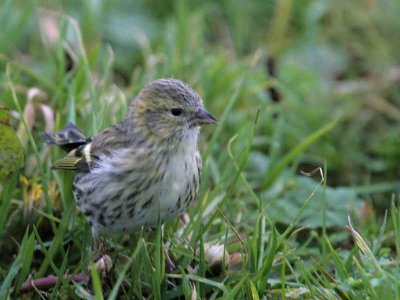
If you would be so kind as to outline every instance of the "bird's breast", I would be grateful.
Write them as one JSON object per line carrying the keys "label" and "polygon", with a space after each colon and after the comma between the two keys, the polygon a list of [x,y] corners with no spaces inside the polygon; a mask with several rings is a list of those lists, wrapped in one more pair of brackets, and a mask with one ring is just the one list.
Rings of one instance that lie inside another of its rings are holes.
{"label": "bird's breast", "polygon": [[[198,193],[201,173],[201,159],[198,150],[194,152],[183,156],[179,155],[175,155],[170,158],[168,162],[164,179],[160,187],[160,207],[162,212],[166,215],[165,220],[181,214],[185,211],[188,205],[196,198]],[[168,216],[170,213],[171,217]]]}

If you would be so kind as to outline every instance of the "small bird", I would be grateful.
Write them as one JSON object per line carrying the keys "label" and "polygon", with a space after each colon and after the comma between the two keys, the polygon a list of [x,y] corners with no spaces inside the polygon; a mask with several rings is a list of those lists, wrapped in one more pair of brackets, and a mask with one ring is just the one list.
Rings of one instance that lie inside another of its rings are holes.
{"label": "small bird", "polygon": [[55,162],[52,168],[63,170],[72,170],[76,172],[73,182],[73,194],[80,211],[85,215],[92,230],[94,240],[104,234],[115,234],[134,231],[142,227],[156,227],[159,218],[163,222],[181,215],[198,195],[202,169],[201,157],[197,144],[201,125],[217,123],[217,119],[204,108],[202,99],[188,84],[176,79],[158,79],[146,85],[132,102],[124,119],[113,126],[90,138],[86,138],[75,125],[69,124],[58,134],[46,133],[42,135],[46,143],[56,145],[69,152],[67,156]]}

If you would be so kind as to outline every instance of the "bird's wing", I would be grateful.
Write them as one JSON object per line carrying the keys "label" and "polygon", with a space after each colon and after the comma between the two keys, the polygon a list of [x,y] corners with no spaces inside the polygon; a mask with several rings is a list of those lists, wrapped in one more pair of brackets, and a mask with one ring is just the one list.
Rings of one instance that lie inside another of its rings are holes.
{"label": "bird's wing", "polygon": [[117,126],[113,126],[104,130],[99,134],[93,137],[91,141],[69,152],[67,156],[55,162],[52,168],[55,169],[70,170],[84,172],[89,172],[91,167],[94,166],[101,156],[105,155],[107,156],[112,154],[112,152],[118,149],[126,147],[128,143],[126,134]]}
{"label": "bird's wing", "polygon": [[121,122],[115,125],[106,129],[99,134],[94,137],[91,144],[91,153],[98,156],[103,155],[111,155],[113,151],[123,148],[127,148],[130,143],[129,140],[130,136],[126,131],[121,125]]}
{"label": "bird's wing", "polygon": [[91,143],[87,143],[89,144],[82,145],[75,149],[71,151],[63,158],[55,162],[52,167],[53,169],[70,170],[85,172],[89,172],[91,164],[95,161],[95,157],[93,155],[90,151]]}
{"label": "bird's wing", "polygon": [[91,139],[84,136],[82,132],[72,123],[68,123],[58,134],[52,133],[41,133],[41,136],[46,144],[52,145],[56,145],[62,148],[64,151],[69,152],[74,149],[78,148],[79,146],[87,144]]}

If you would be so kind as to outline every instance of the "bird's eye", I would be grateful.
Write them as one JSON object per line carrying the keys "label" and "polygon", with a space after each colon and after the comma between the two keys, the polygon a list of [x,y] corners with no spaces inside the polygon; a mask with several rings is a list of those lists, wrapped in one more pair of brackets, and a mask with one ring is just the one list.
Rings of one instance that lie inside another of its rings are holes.
{"label": "bird's eye", "polygon": [[178,116],[182,114],[183,110],[182,112],[182,109],[178,108],[172,108],[171,110],[171,114],[174,116]]}

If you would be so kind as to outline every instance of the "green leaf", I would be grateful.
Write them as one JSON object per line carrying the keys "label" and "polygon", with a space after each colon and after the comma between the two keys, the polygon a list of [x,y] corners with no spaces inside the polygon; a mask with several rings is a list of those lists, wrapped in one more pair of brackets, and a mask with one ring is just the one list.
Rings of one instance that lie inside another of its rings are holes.
{"label": "green leaf", "polygon": [[257,290],[255,286],[251,280],[248,280],[248,283],[250,287],[252,298],[254,300],[259,300],[259,296]]}
{"label": "green leaf", "polygon": [[3,232],[4,226],[6,225],[7,221],[7,217],[9,212],[11,208],[11,200],[13,193],[14,190],[17,185],[18,181],[18,170],[16,170],[12,175],[11,180],[9,183],[5,188],[5,189],[0,192],[0,232]]}
{"label": "green leaf", "polygon": [[[194,275],[188,274],[187,275],[186,274],[187,278],[188,279],[192,281],[200,282],[212,287],[217,288],[226,294],[229,292],[226,286],[222,283],[209,279]],[[179,274],[166,274],[166,277],[173,278],[180,278],[183,277]],[[241,280],[240,287],[241,289],[241,286],[247,278],[247,276]],[[226,297],[225,299],[231,299],[227,297]]]}
{"label": "green leaf", "polygon": [[240,291],[245,283],[248,279],[248,276],[245,276],[235,285],[234,286],[224,298],[227,299],[237,299],[237,295]]}
{"label": "green leaf", "polygon": [[23,157],[23,148],[19,139],[13,130],[8,126],[9,118],[9,112],[7,108],[0,106],[0,183],[4,184],[9,182],[13,173],[18,167]]}
{"label": "green leaf", "polygon": [[[326,225],[328,229],[336,226],[343,226],[347,221],[347,217],[351,211],[361,207],[363,201],[358,197],[356,192],[352,188],[341,187],[333,188],[327,186],[325,192],[322,189],[315,192],[314,198],[305,209],[297,223],[298,226],[307,226],[313,228],[320,228],[323,224],[322,208],[324,193],[326,193]],[[269,214],[274,216],[276,221],[280,223],[287,224],[289,220],[293,219],[305,201],[313,191],[317,183],[312,178],[299,176],[290,182],[290,188],[288,191],[278,192],[277,197],[271,197],[271,194],[265,194],[264,201],[267,200],[268,210]]]}
{"label": "green leaf", "polygon": [[97,271],[96,266],[93,261],[91,261],[90,270],[92,282],[92,288],[93,288],[96,299],[103,300],[104,298],[102,290],[102,286],[100,276],[98,272]]}
{"label": "green leaf", "polygon": [[26,245],[28,238],[28,232],[26,232],[23,239],[17,256],[13,263],[9,269],[7,275],[2,283],[0,287],[0,299],[8,299],[8,293],[13,281],[17,276],[23,264],[24,259],[23,259],[25,248],[26,250]]}
{"label": "green leaf", "polygon": [[22,244],[26,247],[22,248],[21,246],[22,254],[22,268],[19,274],[18,280],[16,286],[16,288],[17,292],[27,278],[30,271],[31,264],[33,257],[34,249],[35,237],[34,233],[31,233],[29,237],[26,242]]}

